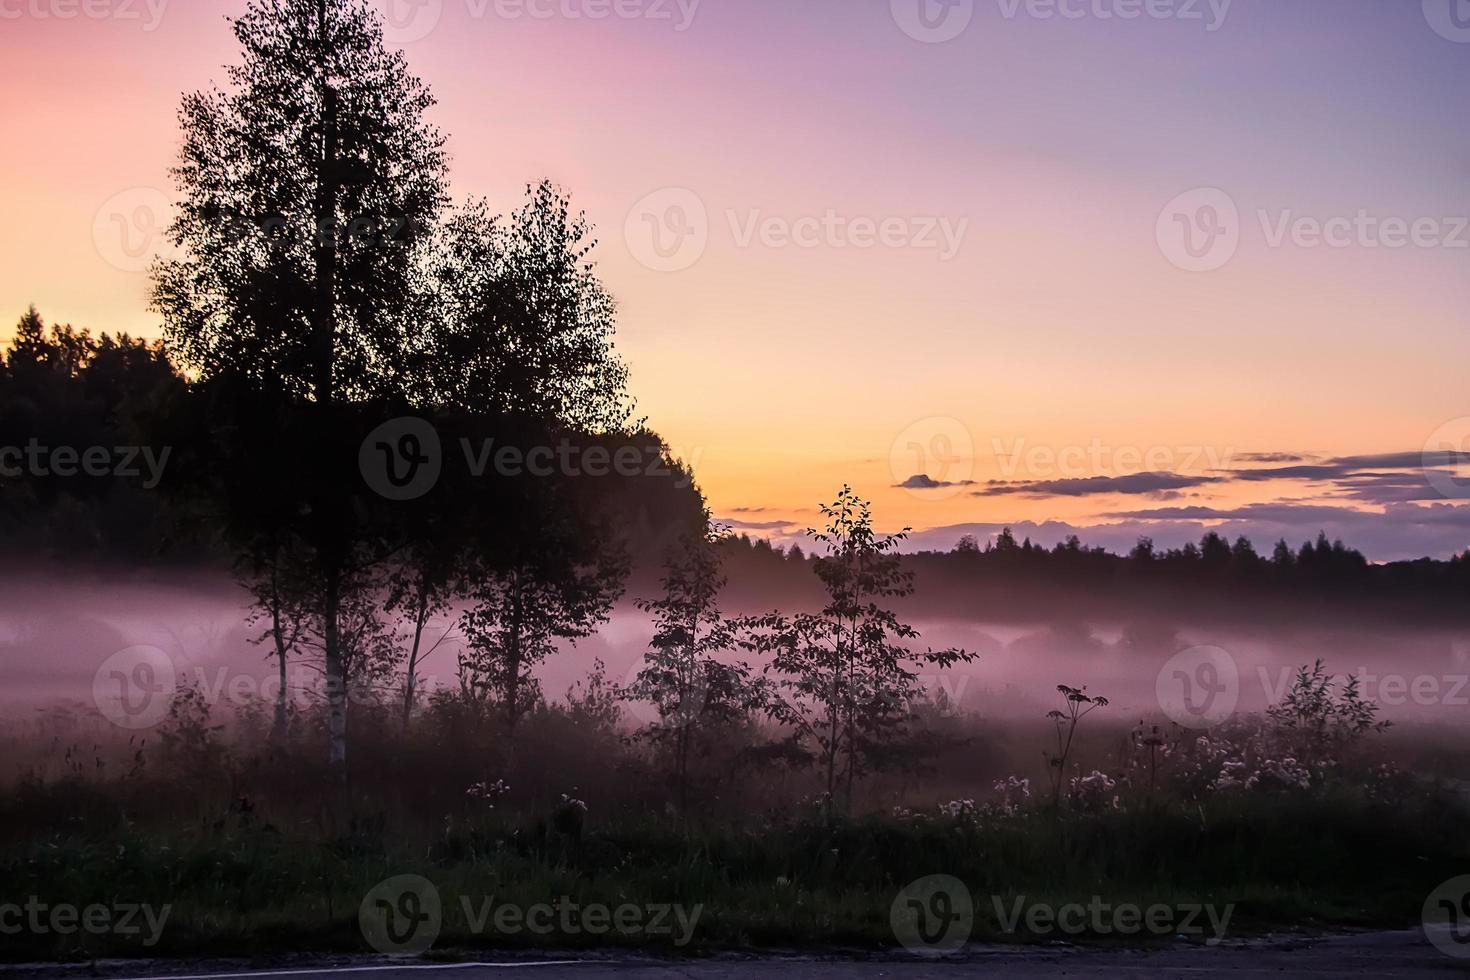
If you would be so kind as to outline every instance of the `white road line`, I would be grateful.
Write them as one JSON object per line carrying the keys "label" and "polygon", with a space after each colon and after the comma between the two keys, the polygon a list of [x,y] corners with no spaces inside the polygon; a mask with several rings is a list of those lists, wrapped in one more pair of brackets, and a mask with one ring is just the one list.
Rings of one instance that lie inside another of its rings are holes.
{"label": "white road line", "polygon": [[499,963],[477,962],[438,964],[409,964],[286,970],[188,975],[163,975],[151,977],[123,978],[119,980],[238,980],[242,978],[302,976],[357,973],[456,970],[477,968],[485,969],[539,968],[590,965],[600,962],[595,960],[576,960],[572,961],[535,961]]}

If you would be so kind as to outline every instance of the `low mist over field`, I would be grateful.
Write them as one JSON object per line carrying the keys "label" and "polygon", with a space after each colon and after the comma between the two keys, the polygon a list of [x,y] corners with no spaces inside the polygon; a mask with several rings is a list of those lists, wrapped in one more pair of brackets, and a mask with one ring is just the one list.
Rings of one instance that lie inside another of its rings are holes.
{"label": "low mist over field", "polygon": [[[1323,659],[1334,674],[1361,676],[1364,694],[1380,703],[1384,718],[1454,726],[1470,724],[1470,628],[1362,615],[1347,609],[1334,616],[1317,611],[1296,625],[1247,613],[1232,622],[1213,612],[1171,616],[1155,610],[1111,617],[1070,613],[1071,602],[1059,597],[1050,616],[1039,613],[1009,621],[963,617],[912,618],[925,646],[963,648],[980,654],[975,662],[922,674],[925,691],[947,698],[953,711],[982,718],[1039,718],[1051,709],[1057,683],[1083,685],[1112,699],[1115,712],[1139,718],[1164,716],[1158,693],[1159,675],[1175,655],[1200,647],[1218,648],[1234,662],[1237,677],[1217,680],[1232,687],[1239,712],[1259,712],[1283,695],[1298,667]],[[46,709],[94,710],[93,685],[105,660],[133,646],[156,647],[175,665],[177,684],[200,686],[225,717],[242,698],[274,699],[278,671],[247,621],[250,595],[221,571],[127,573],[53,568],[43,572],[8,576],[0,590],[0,718],[22,723]],[[624,600],[594,636],[558,650],[537,672],[546,695],[558,699],[600,659],[613,682],[631,684],[653,631],[649,617]],[[423,691],[455,687],[463,639],[456,609],[435,619],[432,632],[441,643],[422,663]],[[289,683],[298,699],[320,699],[320,666],[304,656],[290,668]],[[377,686],[388,700],[400,686],[390,679]],[[1028,606],[1045,609],[1045,598],[1031,595]],[[735,599],[745,590],[735,582],[725,592]],[[746,605],[769,594],[745,596]],[[631,724],[641,708],[629,706]]]}

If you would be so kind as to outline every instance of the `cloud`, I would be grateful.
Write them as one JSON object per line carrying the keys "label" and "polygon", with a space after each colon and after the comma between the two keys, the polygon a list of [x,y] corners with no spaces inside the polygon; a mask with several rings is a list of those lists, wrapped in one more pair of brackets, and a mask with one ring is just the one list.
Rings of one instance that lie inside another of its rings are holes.
{"label": "cloud", "polygon": [[1100,476],[1088,478],[1033,481],[990,481],[984,489],[973,492],[975,496],[993,496],[1015,494],[1038,497],[1078,497],[1111,494],[1134,495],[1149,495],[1171,492],[1224,482],[1228,478],[1220,476],[1196,476],[1164,472],[1147,472],[1115,477]]}
{"label": "cloud", "polygon": [[1345,472],[1341,467],[1330,464],[1308,464],[1252,469],[1240,469],[1224,471],[1230,479],[1248,482],[1260,482],[1278,480],[1321,481],[1340,476]]}
{"label": "cloud", "polygon": [[1130,520],[1167,521],[1185,520],[1198,521],[1249,521],[1286,526],[1308,527],[1326,523],[1347,525],[1370,524],[1386,517],[1427,526],[1470,529],[1470,507],[1445,505],[1421,506],[1414,504],[1404,504],[1390,507],[1380,512],[1328,505],[1277,502],[1252,504],[1230,509],[1223,509],[1199,506],[1149,509],[1113,513],[1105,516]]}
{"label": "cloud", "polygon": [[1450,450],[1393,453],[1339,457],[1311,464],[1220,471],[1228,478],[1244,482],[1287,480],[1330,485],[1338,497],[1381,505],[1409,502],[1425,502],[1470,498],[1470,479],[1460,474],[1459,468],[1470,463],[1470,453]]}
{"label": "cloud", "polygon": [[725,525],[733,529],[747,530],[770,531],[782,530],[796,526],[792,521],[769,521],[765,522],[749,521],[731,518],[715,518],[714,523]]}
{"label": "cloud", "polygon": [[925,474],[916,474],[896,486],[900,489],[923,490],[974,485],[974,481],[945,482],[936,480]]}
{"label": "cloud", "polygon": [[1244,462],[1259,463],[1303,463],[1315,460],[1316,456],[1302,453],[1280,452],[1237,453],[1235,458]]}

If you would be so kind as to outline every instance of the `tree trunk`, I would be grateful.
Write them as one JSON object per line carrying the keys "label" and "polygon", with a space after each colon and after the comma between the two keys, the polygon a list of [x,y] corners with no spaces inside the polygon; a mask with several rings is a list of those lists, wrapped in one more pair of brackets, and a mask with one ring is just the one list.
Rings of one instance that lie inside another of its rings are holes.
{"label": "tree trunk", "polygon": [[348,681],[339,628],[340,586],[334,576],[329,576],[324,605],[324,646],[328,707],[329,762],[339,783],[345,784],[347,776],[347,685]]}
{"label": "tree trunk", "polygon": [[408,661],[404,700],[402,711],[402,725],[407,730],[415,700],[416,686],[416,670],[428,614],[428,589],[422,577],[419,584],[418,604],[415,613],[415,627],[413,641]]}
{"label": "tree trunk", "polygon": [[272,739],[278,743],[284,741],[288,725],[287,658],[287,651],[280,619],[279,607],[273,610],[273,630],[278,666],[278,685],[272,731]]}
{"label": "tree trunk", "polygon": [[273,566],[271,580],[271,601],[272,633],[278,665],[278,688],[271,737],[278,744],[284,741],[287,728],[287,662],[288,648],[285,640],[281,609],[282,603],[278,574]]}
{"label": "tree trunk", "polygon": [[[317,351],[316,401],[329,419],[334,399],[334,373],[336,326],[335,312],[337,259],[336,219],[337,183],[337,94],[327,77],[325,60],[327,45],[325,0],[318,0],[318,66],[322,100],[322,144],[315,205],[315,271],[317,292],[313,326]],[[347,776],[347,678],[339,629],[342,563],[335,550],[337,541],[318,541],[318,547],[328,549],[324,586],[324,653],[328,703],[329,762],[339,783],[345,787]],[[340,512],[337,500],[325,500],[319,518],[332,522]],[[336,538],[336,533],[328,532],[328,538]]]}
{"label": "tree trunk", "polygon": [[504,711],[506,722],[506,736],[510,739],[514,734],[520,717],[519,695],[521,684],[522,652],[521,637],[523,596],[519,574],[512,573],[511,587],[512,591],[509,648],[506,652],[506,666]]}

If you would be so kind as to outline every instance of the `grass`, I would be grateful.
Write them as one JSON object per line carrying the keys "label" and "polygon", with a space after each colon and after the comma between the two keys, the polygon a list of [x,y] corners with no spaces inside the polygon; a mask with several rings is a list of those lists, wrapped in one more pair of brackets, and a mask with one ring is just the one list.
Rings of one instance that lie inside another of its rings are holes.
{"label": "grass", "polygon": [[[1470,848],[1446,830],[1463,820],[1437,795],[1389,805],[1345,791],[1219,801],[1205,808],[1158,804],[1096,814],[1054,813],[1044,809],[963,819],[752,822],[684,835],[660,819],[627,815],[603,827],[593,820],[579,843],[547,832],[543,821],[496,821],[433,834],[388,829],[382,820],[359,819],[335,835],[288,833],[255,825],[147,831],[122,823],[98,831],[68,830],[8,840],[0,849],[1,902],[34,896],[49,905],[127,902],[172,907],[157,944],[145,947],[141,937],[24,931],[0,944],[6,960],[72,960],[106,956],[253,955],[300,952],[371,952],[358,926],[358,907],[372,886],[393,875],[418,874],[434,882],[444,904],[438,949],[578,948],[609,945],[694,954],[732,948],[842,946],[883,951],[897,946],[889,913],[900,890],[915,878],[940,873],[961,879],[975,898],[975,938],[1011,942],[1048,941],[1054,934],[1006,933],[995,904],[1082,902],[1234,905],[1231,935],[1280,927],[1401,926],[1417,921],[1423,899],[1441,880],[1470,870]],[[677,947],[670,936],[590,934],[556,928],[547,936],[473,929],[462,898],[475,910],[492,895],[495,903],[528,906],[567,897],[581,905],[676,904],[703,907],[691,944]],[[1074,939],[1108,941],[1089,929]]]}
{"label": "grass", "polygon": [[[1418,922],[1425,899],[1442,881],[1470,871],[1464,802],[1430,779],[1464,771],[1454,741],[1428,730],[1376,736],[1320,770],[1309,786],[1200,791],[1202,759],[1218,770],[1227,754],[1270,768],[1253,741],[1230,742],[1225,756],[1183,737],[1156,785],[1119,721],[1089,728],[1078,773],[1099,765],[1119,778],[1099,799],[1080,794],[1057,810],[1037,800],[1013,810],[991,801],[946,812],[935,805],[1014,773],[1045,785],[1039,750],[1050,723],[957,721],[926,757],[930,773],[907,768],[866,780],[859,817],[828,823],[805,797],[814,791],[810,774],[764,759],[752,764],[742,742],[729,739],[704,766],[696,813],[685,826],[667,804],[673,796],[661,763],[601,720],[558,708],[531,717],[513,743],[455,713],[428,714],[405,731],[392,711],[359,710],[349,795],[337,793],[319,757],[319,719],[307,714],[290,741],[274,743],[248,717],[231,731],[168,739],[107,741],[106,732],[69,716],[0,734],[0,753],[15,762],[17,777],[0,788],[0,932],[7,904],[168,906],[168,917],[155,942],[121,932],[24,928],[0,934],[0,959],[9,962],[139,956],[274,957],[291,953],[372,953],[358,918],[366,895],[387,878],[414,874],[431,881],[444,909],[434,954],[615,947],[686,956],[750,948],[896,950],[893,908],[906,886],[931,874],[959,878],[974,899],[973,939],[1006,942],[1140,942],[1084,924],[1076,935],[1006,925],[1014,905],[1230,906],[1229,937],[1274,930],[1404,926]],[[675,934],[567,929],[557,920],[547,934],[475,926],[484,902],[525,908],[565,898],[584,906],[675,905],[700,913],[686,944]],[[465,789],[502,779],[512,788],[490,808]],[[1378,776],[1387,751],[1413,765],[1417,775]],[[591,802],[584,819],[565,820],[564,792]],[[928,816],[883,815],[902,804]]]}

